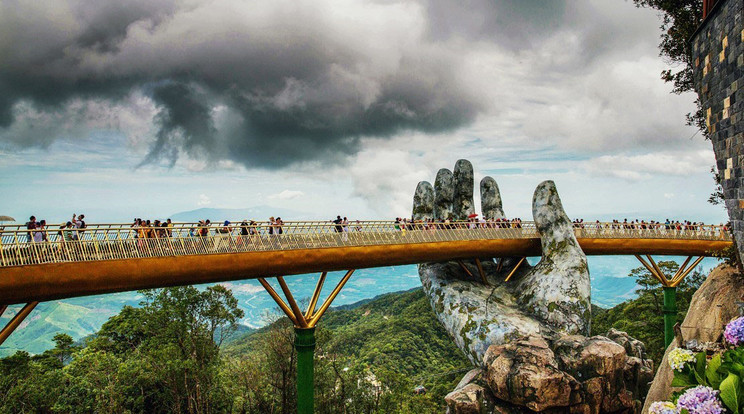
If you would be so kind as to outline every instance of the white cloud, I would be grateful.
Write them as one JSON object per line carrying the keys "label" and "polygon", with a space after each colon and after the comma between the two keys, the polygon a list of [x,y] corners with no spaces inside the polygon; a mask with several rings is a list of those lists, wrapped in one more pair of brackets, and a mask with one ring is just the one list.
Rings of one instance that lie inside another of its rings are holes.
{"label": "white cloud", "polygon": [[352,180],[352,194],[365,200],[372,209],[382,217],[407,216],[411,215],[413,193],[418,182],[424,180],[431,180],[429,169],[420,164],[413,162],[414,158],[407,151],[396,149],[386,149],[386,150],[362,152],[357,157],[354,163],[347,171]]}
{"label": "white cloud", "polygon": [[709,150],[675,153],[652,153],[640,155],[606,155],[594,158],[584,163],[587,173],[594,175],[620,178],[631,181],[636,181],[650,178],[654,176],[686,176],[707,171],[714,162],[713,152]]}
{"label": "white cloud", "polygon": [[254,285],[247,282],[224,282],[226,283],[221,283],[224,287],[233,291],[233,292],[245,294],[254,294],[263,292],[264,288],[261,286]]}
{"label": "white cloud", "polygon": [[199,197],[197,204],[199,206],[203,206],[210,205],[211,203],[211,199],[205,194],[200,194]]}
{"label": "white cloud", "polygon": [[299,198],[305,195],[305,193],[301,191],[295,190],[290,190],[286,189],[278,193],[269,195],[267,198],[273,200],[291,200]]}

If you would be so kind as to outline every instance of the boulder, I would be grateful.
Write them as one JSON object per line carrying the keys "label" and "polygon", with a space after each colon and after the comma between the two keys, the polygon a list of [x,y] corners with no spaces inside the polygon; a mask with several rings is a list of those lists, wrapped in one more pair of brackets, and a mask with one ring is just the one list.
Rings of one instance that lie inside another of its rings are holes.
{"label": "boulder", "polygon": [[451,392],[445,396],[445,400],[448,410],[447,412],[453,414],[480,414],[483,412],[484,404],[483,400],[486,393],[486,390],[482,386],[472,383],[466,385]]}
{"label": "boulder", "polygon": [[534,411],[542,411],[549,408],[567,407],[580,401],[575,401],[580,385],[578,381],[559,368],[553,352],[543,338],[538,336],[531,336],[529,338],[504,345],[492,346],[488,349],[483,362],[486,368],[486,380],[492,393],[496,398],[513,404],[525,406]]}
{"label": "boulder", "polygon": [[420,220],[429,219],[434,217],[434,203],[435,199],[434,194],[434,189],[429,182],[423,181],[418,183],[414,196],[412,216],[414,220]]}

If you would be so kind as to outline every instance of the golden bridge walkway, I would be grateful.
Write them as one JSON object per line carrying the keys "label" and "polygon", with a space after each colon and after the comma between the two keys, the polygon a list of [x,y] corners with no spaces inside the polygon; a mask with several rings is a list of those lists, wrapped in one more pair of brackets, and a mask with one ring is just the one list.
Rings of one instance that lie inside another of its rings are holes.
{"label": "golden bridge walkway", "polygon": [[[198,223],[175,223],[169,228],[135,228],[128,224],[95,224],[83,229],[28,230],[18,225],[0,227],[0,316],[13,304],[24,305],[0,331],[1,345],[40,302],[81,296],[173,286],[222,282],[234,280],[257,279],[294,325],[297,355],[297,379],[298,413],[314,412],[314,371],[315,327],[356,269],[433,262],[456,261],[472,277],[463,260],[475,260],[481,282],[487,281],[479,258],[522,258],[505,279],[509,280],[526,258],[541,255],[540,236],[533,222],[439,223],[397,223],[390,221],[356,221],[345,226],[316,221],[286,222],[281,228],[264,222],[250,225],[200,227]],[[668,344],[673,336],[676,287],[703,258],[733,245],[728,230],[722,226],[699,225],[671,229],[659,224],[632,227],[616,223],[586,223],[573,228],[578,242],[585,255],[635,255],[664,287],[665,340]],[[321,273],[307,308],[302,312],[284,277],[315,272]],[[665,276],[651,255],[689,256],[673,277]],[[347,271],[343,277],[318,308],[321,293],[328,271]],[[266,280],[276,278],[285,299]],[[701,256],[690,265],[693,256]]]}

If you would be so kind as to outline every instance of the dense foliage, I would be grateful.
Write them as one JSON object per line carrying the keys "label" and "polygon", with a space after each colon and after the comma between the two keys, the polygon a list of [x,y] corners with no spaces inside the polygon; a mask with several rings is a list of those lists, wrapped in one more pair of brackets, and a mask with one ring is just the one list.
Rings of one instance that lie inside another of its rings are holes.
{"label": "dense foliage", "polygon": [[[438,413],[443,411],[443,398],[471,367],[469,363],[436,320],[427,298],[420,288],[412,291],[384,295],[353,308],[332,311],[325,315],[317,332],[316,365],[316,411],[320,413]],[[282,318],[255,333],[247,335],[228,344],[224,353],[230,364],[242,373],[235,378],[251,378],[238,386],[244,394],[239,400],[246,412],[294,412],[294,355],[292,347],[292,328],[287,319]],[[415,394],[414,389],[421,385],[428,391],[424,394]]]}
{"label": "dense foliage", "polygon": [[[140,308],[125,307],[82,346],[76,346],[68,335],[56,335],[55,348],[35,356],[20,352],[0,360],[0,413],[42,412],[81,413],[212,413],[290,413],[295,411],[295,356],[293,346],[293,329],[286,318],[281,318],[262,329],[223,342],[232,332],[242,314],[232,293],[219,285],[203,290],[185,287],[142,292],[146,297]],[[329,311],[317,333],[316,384],[317,411],[323,413],[433,413],[443,411],[443,398],[471,366],[438,324],[422,289],[413,291],[386,295],[353,308]],[[427,393],[414,393],[416,386],[425,386]]]}
{"label": "dense foliage", "polygon": [[[639,286],[637,298],[622,303],[610,309],[593,308],[592,319],[592,332],[596,335],[604,335],[611,327],[625,332],[644,343],[649,357],[658,363],[662,358],[665,350],[664,343],[664,326],[662,310],[663,304],[663,289],[659,281],[655,279],[645,267],[640,267],[632,270],[628,276],[635,278]],[[682,323],[689,307],[693,294],[705,279],[705,274],[693,270],[678,287],[676,297],[677,311],[677,322]],[[673,275],[680,266],[674,261],[659,261],[658,265],[666,275]]]}
{"label": "dense foliage", "polygon": [[35,357],[21,351],[0,361],[0,413],[36,412],[95,413],[145,412],[151,413],[196,412],[204,413],[228,411],[229,404],[220,372],[222,365],[218,344],[235,326],[242,314],[231,292],[219,285],[202,290],[191,287],[182,287],[143,292],[145,299],[139,308],[126,307],[116,316],[111,318],[84,347],[74,347],[71,338],[65,334],[55,337],[56,347]]}

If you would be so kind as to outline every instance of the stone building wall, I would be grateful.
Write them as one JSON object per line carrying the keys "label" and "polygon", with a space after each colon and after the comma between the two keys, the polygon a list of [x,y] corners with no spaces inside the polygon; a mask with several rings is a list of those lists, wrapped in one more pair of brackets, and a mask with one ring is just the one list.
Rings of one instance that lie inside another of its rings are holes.
{"label": "stone building wall", "polygon": [[723,179],[722,184],[727,208],[739,250],[740,257],[744,256],[744,175],[744,95],[742,91],[744,87],[744,28],[742,24],[744,9],[744,0],[720,0],[692,38],[694,83],[704,112],[706,123],[715,153],[717,168]]}

